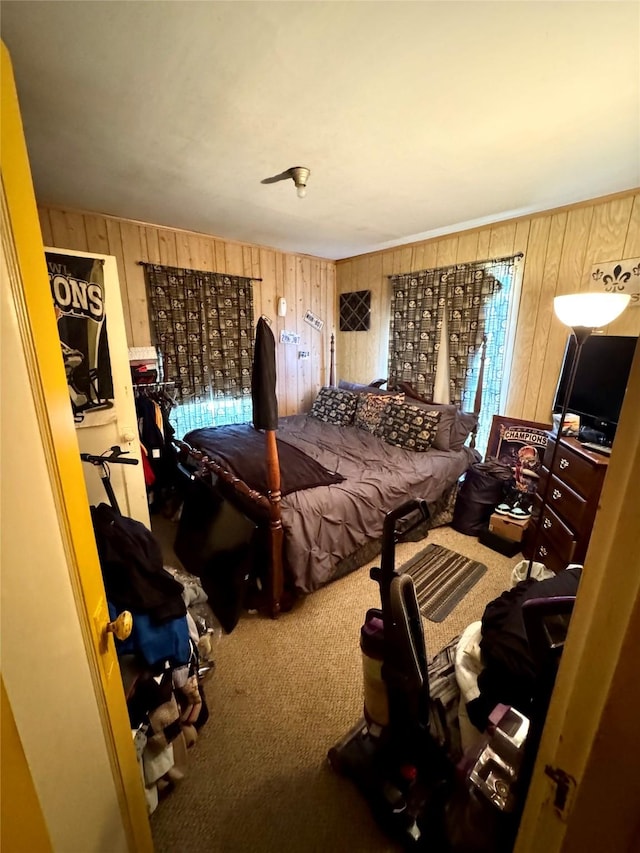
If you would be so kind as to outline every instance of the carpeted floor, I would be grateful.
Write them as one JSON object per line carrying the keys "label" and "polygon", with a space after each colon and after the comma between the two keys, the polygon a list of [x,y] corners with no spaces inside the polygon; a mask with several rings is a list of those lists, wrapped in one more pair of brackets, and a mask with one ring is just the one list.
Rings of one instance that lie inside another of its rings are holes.
{"label": "carpeted floor", "polygon": [[[221,638],[216,649],[216,670],[204,684],[211,715],[189,757],[188,774],[162,802],[150,820],[157,853],[193,853],[196,849],[216,853],[320,853],[328,850],[355,853],[381,853],[400,849],[380,832],[363,800],[349,781],[335,775],[326,761],[327,750],[358,720],[363,706],[359,631],[367,608],[380,605],[376,584],[368,578],[368,568],[379,563],[375,559],[371,564],[301,600],[293,610],[274,621],[255,615],[243,615],[235,631]],[[522,557],[507,558],[479,544],[477,540],[444,527],[431,531],[427,540],[397,546],[396,561],[398,567],[432,541],[487,565],[488,571],[442,623],[423,621],[429,658],[471,622],[480,619],[486,603],[508,587],[512,568]],[[166,562],[178,566],[170,547],[175,529],[169,521],[154,521],[154,531],[163,544]]]}

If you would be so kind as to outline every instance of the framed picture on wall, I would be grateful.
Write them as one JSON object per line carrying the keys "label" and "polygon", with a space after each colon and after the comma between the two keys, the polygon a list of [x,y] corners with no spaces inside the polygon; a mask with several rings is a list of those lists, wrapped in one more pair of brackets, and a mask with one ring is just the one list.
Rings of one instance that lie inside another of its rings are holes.
{"label": "framed picture on wall", "polygon": [[494,414],[486,452],[485,459],[491,457],[512,468],[514,475],[515,486],[518,491],[530,493],[536,492],[542,463],[548,440],[548,433],[553,427],[549,424],[501,416]]}

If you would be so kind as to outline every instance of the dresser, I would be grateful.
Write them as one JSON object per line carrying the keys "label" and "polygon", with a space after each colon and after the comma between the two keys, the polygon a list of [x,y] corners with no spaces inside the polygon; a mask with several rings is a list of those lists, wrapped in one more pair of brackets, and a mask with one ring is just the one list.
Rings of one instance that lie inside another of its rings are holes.
{"label": "dresser", "polygon": [[[538,490],[534,500],[533,516],[527,531],[523,547],[524,557],[546,564],[547,568],[555,572],[563,570],[570,563],[583,563],[587,550],[608,464],[608,457],[586,449],[577,440],[566,437],[561,438],[552,470],[549,470],[557,438],[550,436],[544,457]],[[547,504],[541,516],[542,501],[549,477],[551,478],[547,496]],[[542,526],[538,536],[538,525]]]}

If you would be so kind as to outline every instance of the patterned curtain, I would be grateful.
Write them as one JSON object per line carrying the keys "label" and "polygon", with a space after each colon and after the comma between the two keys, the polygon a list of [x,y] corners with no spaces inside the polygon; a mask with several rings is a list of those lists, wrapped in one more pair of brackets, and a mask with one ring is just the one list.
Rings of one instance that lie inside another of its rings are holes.
{"label": "patterned curtain", "polygon": [[483,335],[487,336],[485,363],[483,402],[477,444],[480,448],[483,431],[488,433],[492,415],[500,410],[507,328],[516,267],[523,255],[463,264],[401,275],[391,276],[393,291],[391,307],[389,362],[389,388],[403,380],[408,381],[424,396],[432,399],[444,312],[446,316],[450,402],[467,411],[472,411],[477,384]]}
{"label": "patterned curtain", "polygon": [[393,289],[392,295],[389,348],[388,387],[394,387],[402,381],[409,381],[422,394],[430,398],[433,393],[439,340],[446,300],[441,281],[441,270],[428,270],[419,272],[391,277]]}
{"label": "patterned curtain", "polygon": [[251,370],[253,351],[253,296],[251,279],[243,277],[149,264],[145,264],[152,327],[155,343],[164,358],[164,379],[176,383],[179,404],[174,412],[176,432],[180,437],[191,428],[222,423],[251,421]]}
{"label": "patterned curtain", "polygon": [[469,393],[467,380],[474,361],[474,357],[481,347],[484,334],[484,314],[488,301],[503,286],[491,273],[491,267],[476,263],[459,265],[447,269],[442,275],[442,281],[447,289],[447,313],[450,402],[463,409],[470,411],[473,407],[473,399]]}

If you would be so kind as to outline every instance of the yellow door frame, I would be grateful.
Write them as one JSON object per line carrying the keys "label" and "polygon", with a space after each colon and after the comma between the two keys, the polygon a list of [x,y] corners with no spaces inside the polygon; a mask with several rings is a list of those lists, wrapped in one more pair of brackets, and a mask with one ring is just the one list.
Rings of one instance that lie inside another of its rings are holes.
{"label": "yellow door frame", "polygon": [[111,677],[119,671],[112,639],[105,645],[103,633],[106,621],[95,622],[97,614],[106,616],[106,602],[77,444],[52,301],[48,298],[49,286],[42,239],[11,63],[6,47],[3,42],[1,61],[1,159],[3,187],[17,270],[7,286],[12,287],[34,400],[61,533],[67,557],[71,583],[95,692],[96,703],[101,720],[129,849],[138,853],[154,850],[142,783],[133,745],[123,688],[119,677]]}

